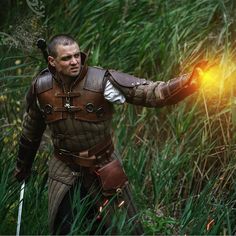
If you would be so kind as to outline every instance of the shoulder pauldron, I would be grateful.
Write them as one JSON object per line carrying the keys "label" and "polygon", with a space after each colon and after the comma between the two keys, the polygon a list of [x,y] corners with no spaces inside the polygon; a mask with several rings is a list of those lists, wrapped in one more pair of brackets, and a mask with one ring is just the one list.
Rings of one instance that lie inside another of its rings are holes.
{"label": "shoulder pauldron", "polygon": [[53,87],[53,79],[52,74],[48,71],[50,70],[46,69],[44,70],[36,77],[35,84],[36,93],[39,94],[48,90],[52,89]]}
{"label": "shoulder pauldron", "polygon": [[95,92],[102,92],[103,90],[103,82],[104,76],[106,72],[106,70],[101,68],[95,67],[89,67],[87,74],[86,79],[84,86],[84,89],[89,90]]}
{"label": "shoulder pauldron", "polygon": [[113,79],[115,83],[122,87],[132,88],[136,86],[148,84],[148,81],[145,79],[140,78],[121,72],[119,72],[114,70],[110,70],[107,72],[109,72]]}

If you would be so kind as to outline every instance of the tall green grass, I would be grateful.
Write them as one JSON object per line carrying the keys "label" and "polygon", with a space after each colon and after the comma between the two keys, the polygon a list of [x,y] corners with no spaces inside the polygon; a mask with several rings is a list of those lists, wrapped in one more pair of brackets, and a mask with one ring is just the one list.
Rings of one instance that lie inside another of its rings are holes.
{"label": "tall green grass", "polygon": [[[235,0],[222,0],[210,1],[206,0],[160,1],[85,1],[44,1],[46,12],[45,17],[37,17],[29,8],[25,2],[18,1],[12,6],[12,11],[5,11],[5,20],[0,27],[1,31],[8,33],[19,41],[20,48],[1,47],[0,70],[1,147],[0,204],[1,213],[0,234],[15,234],[19,191],[20,186],[13,181],[11,174],[13,170],[20,130],[20,126],[24,107],[23,98],[33,76],[45,65],[41,56],[32,43],[39,35],[48,38],[55,34],[64,32],[74,35],[85,52],[89,53],[89,64],[120,70],[153,80],[168,80],[180,74],[191,71],[195,63],[204,58],[217,61],[222,65],[227,63],[228,59],[235,60]],[[234,76],[228,79],[227,70],[224,76],[214,83],[233,84],[225,87],[224,91],[217,90],[212,94],[204,88],[179,104],[171,107],[150,109],[127,105],[116,107],[117,114],[114,120],[115,142],[123,158],[123,162],[132,187],[134,196],[142,216],[146,234],[220,234],[229,235],[236,231],[235,190],[235,105],[236,89]],[[51,148],[46,136],[36,159],[36,170],[26,188],[22,227],[22,234],[48,234],[47,207],[46,160],[49,156]],[[80,232],[75,230],[72,234],[86,234],[82,227]],[[22,30],[30,33],[31,37],[21,34]]]}

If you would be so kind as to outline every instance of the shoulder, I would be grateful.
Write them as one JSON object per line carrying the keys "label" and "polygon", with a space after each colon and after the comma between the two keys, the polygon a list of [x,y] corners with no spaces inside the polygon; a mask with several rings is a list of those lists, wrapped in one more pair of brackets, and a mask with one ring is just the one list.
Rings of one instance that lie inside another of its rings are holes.
{"label": "shoulder", "polygon": [[106,69],[99,67],[88,67],[88,71],[87,72],[85,84],[84,83],[84,88],[95,92],[102,92],[104,88],[104,81],[105,75],[107,71]]}
{"label": "shoulder", "polygon": [[108,70],[109,75],[110,73],[110,78],[111,82],[115,85],[122,86],[120,87],[132,88],[136,86],[148,84],[149,83],[146,79],[142,78],[139,78],[129,74],[114,70]]}
{"label": "shoulder", "polygon": [[44,92],[53,88],[53,77],[51,73],[47,67],[46,69],[42,70],[35,78],[33,81],[33,86],[35,90],[34,92],[37,94]]}
{"label": "shoulder", "polygon": [[95,67],[89,67],[88,66],[87,77],[92,78],[101,79],[99,80],[103,79],[107,70],[101,67],[93,66]]}
{"label": "shoulder", "polygon": [[28,111],[30,106],[35,102],[37,94],[41,93],[48,90],[52,88],[52,76],[49,70],[47,68],[39,72],[33,80],[30,87],[29,88],[27,94],[26,92],[26,97],[27,111]]}

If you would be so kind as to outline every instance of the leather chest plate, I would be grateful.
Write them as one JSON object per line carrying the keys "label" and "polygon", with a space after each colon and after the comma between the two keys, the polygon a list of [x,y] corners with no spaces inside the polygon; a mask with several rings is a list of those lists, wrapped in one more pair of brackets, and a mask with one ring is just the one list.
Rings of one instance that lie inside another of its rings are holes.
{"label": "leather chest plate", "polygon": [[[64,92],[61,84],[54,79],[52,79],[52,88],[42,92],[38,93],[37,96],[41,111],[42,111],[45,118],[45,123],[50,123],[70,117],[76,119],[87,121],[96,122],[107,120],[112,118],[113,107],[112,104],[105,100],[101,89],[97,89],[95,92],[94,86],[102,88],[104,73],[101,73],[101,69],[91,68],[84,79],[76,83],[69,92]],[[99,75],[96,78],[96,72]],[[94,84],[92,80],[96,80]],[[88,86],[89,83],[92,86]]]}

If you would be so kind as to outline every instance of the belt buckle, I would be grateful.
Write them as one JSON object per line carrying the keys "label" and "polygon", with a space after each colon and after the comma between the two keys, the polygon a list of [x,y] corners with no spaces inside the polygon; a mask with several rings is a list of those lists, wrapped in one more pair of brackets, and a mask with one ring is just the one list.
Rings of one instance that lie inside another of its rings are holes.
{"label": "belt buckle", "polygon": [[83,151],[79,153],[79,156],[82,157],[88,158],[89,157],[89,153],[87,149],[86,151]]}

